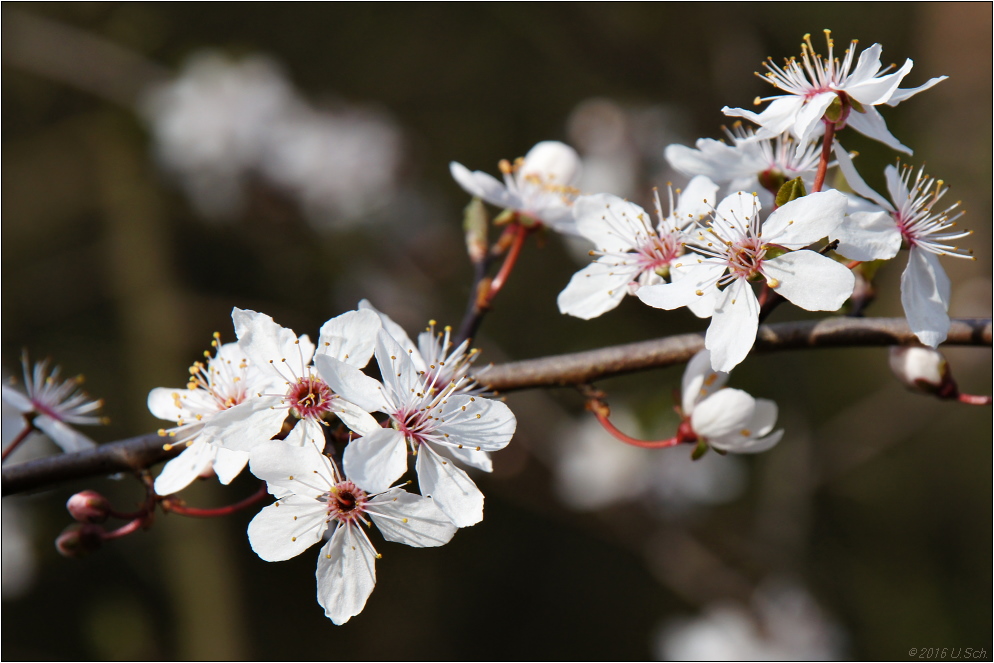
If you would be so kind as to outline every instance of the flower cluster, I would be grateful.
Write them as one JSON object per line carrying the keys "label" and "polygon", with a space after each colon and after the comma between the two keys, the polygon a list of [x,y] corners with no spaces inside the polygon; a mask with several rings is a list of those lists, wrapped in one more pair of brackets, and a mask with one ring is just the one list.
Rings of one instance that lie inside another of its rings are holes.
{"label": "flower cluster", "polygon": [[[196,478],[214,473],[227,484],[248,464],[251,473],[264,480],[276,501],[253,518],[247,533],[253,550],[267,561],[287,560],[330,535],[320,554],[317,568],[318,600],[333,623],[342,624],[361,611],[375,584],[375,560],[380,557],[361,525],[375,523],[385,539],[423,548],[447,543],[458,529],[482,521],[484,497],[470,477],[455,461],[489,472],[489,453],[507,446],[517,423],[506,404],[486,397],[466,373],[477,353],[468,351],[468,341],[452,349],[448,333],[437,337],[433,322],[417,349],[398,325],[364,301],[360,307],[330,320],[321,327],[316,344],[260,313],[235,308],[232,315],[238,342],[222,344],[215,334],[214,352],[192,366],[186,389],[157,388],[148,395],[151,412],[177,425],[159,432],[187,448],[167,464],[153,485],[161,496],[181,490]],[[408,454],[415,457],[420,496],[407,491],[398,483],[408,471]],[[361,371],[375,354],[382,383]],[[380,422],[372,413],[386,414]]]}
{"label": "flower cluster", "polygon": [[[361,612],[375,585],[377,549],[366,530],[375,525],[384,539],[416,547],[444,546],[459,529],[482,522],[485,500],[470,471],[492,471],[491,454],[508,446],[518,424],[511,410],[478,381],[486,370],[470,371],[477,354],[468,341],[510,274],[528,236],[543,228],[589,240],[592,262],[573,275],[556,301],[561,312],[587,321],[621,306],[629,294],[656,310],[686,307],[699,318],[710,318],[703,347],[688,363],[677,409],[681,422],[672,438],[648,442],[629,437],[612,425],[602,392],[583,384],[588,406],[604,429],[623,442],[646,449],[693,445],[693,460],[713,448],[718,454],[764,452],[780,442],[777,404],[725,386],[729,372],[749,357],[764,317],[784,300],[808,311],[837,311],[854,296],[860,262],[890,260],[906,247],[909,260],[901,281],[901,297],[911,330],[932,349],[947,337],[950,286],[938,256],[970,257],[970,252],[949,243],[970,234],[955,228],[959,203],[940,207],[946,185],[909,166],[887,166],[888,198],[868,187],[836,135],[848,127],[910,153],[888,130],[876,106],[895,105],[944,79],[936,77],[916,88],[900,89],[912,62],[891,73],[881,67],[879,44],[856,56],[855,42],[839,62],[827,30],[828,56],[819,56],[806,36],[800,60],[766,64],[768,81],[781,91],[761,113],[726,107],[725,114],[754,122],[755,128],[734,124],[723,141],[701,138],[693,148],[671,144],[664,155],[688,180],[684,186],[654,193],[654,213],[609,193],[582,194],[575,187],[582,166],[576,151],[560,142],[544,141],[515,162],[500,161],[503,182],[452,161],[450,174],[470,195],[505,209],[494,223],[506,226],[500,239],[489,247],[485,212],[473,229],[476,288],[458,338],[432,321],[415,342],[398,324],[367,302],[325,322],[314,342],[258,312],[236,308],[231,312],[237,341],[223,344],[216,333],[209,353],[191,366],[186,387],[153,389],[147,399],[152,414],[173,424],[159,432],[178,453],[148,485],[150,498],[138,513],[118,513],[98,494],[80,493],[68,507],[80,524],[64,534],[59,547],[77,553],[148,525],[157,503],[174,512],[203,515],[173,496],[199,477],[215,475],[227,485],[247,466],[276,500],[256,515],[247,529],[251,548],[264,560],[281,562],[318,543],[317,597],[328,618],[340,625]],[[98,405],[42,364],[29,373],[25,360],[26,395],[4,386],[3,398],[24,413],[29,425],[45,430],[68,450],[93,445],[65,424],[94,422]],[[980,402],[959,392],[940,354],[918,348],[892,356],[893,369],[910,387],[965,402]],[[98,524],[110,516],[131,521],[109,533]],[[490,261],[505,256],[496,277],[487,277]],[[838,176],[838,188],[825,187],[829,168]]]}
{"label": "flower cluster", "polygon": [[[761,113],[725,107],[725,114],[754,121],[755,129],[736,124],[725,132],[731,144],[702,137],[693,148],[673,144],[664,151],[673,168],[693,177],[676,206],[654,228],[640,207],[605,194],[580,196],[573,206],[577,232],[595,244],[593,263],[576,274],[558,297],[561,312],[589,320],[616,307],[628,293],[650,306],[668,310],[686,306],[697,316],[712,318],[705,339],[714,370],[726,372],[744,360],[753,346],[761,319],[783,298],[809,311],[837,311],[853,295],[857,277],[851,272],[860,262],[892,259],[903,245],[910,254],[901,284],[901,298],[910,326],[921,342],[934,348],[945,339],[950,324],[948,314],[950,285],[937,256],[970,257],[970,252],[949,243],[970,234],[955,228],[958,203],[940,209],[937,204],[946,191],[945,184],[907,166],[886,168],[890,200],[869,189],[835,136],[847,126],[910,154],[890,133],[875,106],[895,105],[946,78],[934,78],[914,89],[898,88],[913,66],[911,59],[891,74],[880,63],[881,46],[876,44],[856,57],[855,41],[839,62],[829,31],[827,57],[820,56],[806,35],[800,60],[790,58],[782,68],[768,61],[766,79],[784,94],[760,100],[773,102]],[[826,173],[833,166],[849,185],[843,190],[825,189]],[[725,186],[726,196],[715,204],[718,186]]]}

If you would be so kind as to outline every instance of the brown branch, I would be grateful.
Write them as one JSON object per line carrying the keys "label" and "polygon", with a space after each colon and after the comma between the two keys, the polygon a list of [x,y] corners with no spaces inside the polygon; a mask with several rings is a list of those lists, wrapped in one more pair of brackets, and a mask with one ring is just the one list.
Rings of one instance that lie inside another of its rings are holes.
{"label": "brown branch", "polygon": [[6,467],[2,471],[2,496],[44,487],[65,481],[92,476],[107,475],[127,471],[136,472],[177,455],[186,448],[181,443],[168,452],[162,447],[167,439],[155,432],[144,435],[106,444],[88,450],[69,454],[55,455]]}
{"label": "brown branch", "polygon": [[[687,334],[637,343],[609,347],[590,351],[515,362],[490,367],[479,378],[500,392],[532,388],[579,385],[615,375],[687,362],[703,345],[703,334]],[[182,450],[182,445],[168,452],[163,449],[163,438],[154,433],[103,445],[89,451],[53,456],[2,468],[2,494],[7,495],[45,487],[63,481],[124,471],[138,471],[165,460]],[[817,321],[793,322],[760,326],[754,351],[761,352],[809,348],[904,345],[918,343],[904,319],[877,318],[837,318]],[[946,345],[992,346],[992,325],[989,319],[953,319]]]}
{"label": "brown branch", "polygon": [[[491,367],[477,379],[499,392],[546,387],[580,385],[611,376],[642,370],[684,363],[704,347],[704,334],[687,334],[587,351],[508,363]],[[766,352],[796,349],[828,347],[906,345],[918,343],[905,320],[898,318],[835,318],[826,320],[782,323],[760,326],[754,352]],[[991,319],[954,319],[945,344],[950,345],[992,345]]]}

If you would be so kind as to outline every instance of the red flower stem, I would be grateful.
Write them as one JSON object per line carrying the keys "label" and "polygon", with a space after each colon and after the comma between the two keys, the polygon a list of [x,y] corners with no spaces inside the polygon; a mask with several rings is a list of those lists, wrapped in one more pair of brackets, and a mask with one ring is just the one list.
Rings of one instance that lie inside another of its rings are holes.
{"label": "red flower stem", "polygon": [[513,243],[497,274],[492,281],[484,298],[481,308],[488,309],[506,282],[510,274],[515,266],[525,241],[529,233],[529,228],[517,222],[514,227],[514,232]]}
{"label": "red flower stem", "polygon": [[851,270],[863,263],[860,261],[853,260],[846,265],[847,268]]}
{"label": "red flower stem", "polygon": [[34,426],[30,423],[26,423],[24,428],[0,455],[0,462],[5,461],[10,454],[29,436],[31,432],[35,430]]}
{"label": "red flower stem", "polygon": [[146,514],[136,518],[117,529],[109,532],[104,533],[100,536],[105,541],[124,537],[136,531],[146,523]]}
{"label": "red flower stem", "polygon": [[957,400],[960,402],[972,405],[992,405],[992,396],[965,394],[961,393],[957,395]]}
{"label": "red flower stem", "polygon": [[826,122],[821,155],[811,193],[820,192],[824,182],[827,171],[828,164],[830,159],[836,126],[835,122]]}
{"label": "red flower stem", "polygon": [[607,432],[619,440],[627,444],[638,447],[651,449],[672,447],[680,443],[680,439],[676,436],[663,440],[645,441],[630,437],[615,427],[608,418],[601,408],[593,408],[592,411],[597,419]]}
{"label": "red flower stem", "polygon": [[236,503],[227,506],[214,509],[205,509],[190,507],[172,503],[171,501],[164,501],[162,504],[164,510],[186,516],[204,518],[226,516],[258,503],[268,495],[267,487],[264,482],[255,493],[248,497]]}

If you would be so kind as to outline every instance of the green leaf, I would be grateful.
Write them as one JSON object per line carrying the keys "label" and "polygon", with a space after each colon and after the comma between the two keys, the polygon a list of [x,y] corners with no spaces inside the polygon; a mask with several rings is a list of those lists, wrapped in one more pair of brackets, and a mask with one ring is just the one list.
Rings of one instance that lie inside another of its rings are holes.
{"label": "green leaf", "polygon": [[802,178],[798,177],[785,183],[778,191],[775,199],[776,207],[780,207],[807,194]]}
{"label": "green leaf", "polygon": [[699,439],[692,453],[691,459],[695,461],[700,459],[710,448],[704,439]]}

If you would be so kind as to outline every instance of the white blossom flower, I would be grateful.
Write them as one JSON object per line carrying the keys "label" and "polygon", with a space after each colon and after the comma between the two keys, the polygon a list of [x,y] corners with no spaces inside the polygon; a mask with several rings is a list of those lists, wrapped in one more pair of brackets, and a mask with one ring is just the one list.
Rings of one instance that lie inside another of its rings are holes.
{"label": "white blossom flower", "polygon": [[768,450],[777,444],[782,437],[783,429],[771,433],[776,422],[778,409],[774,402],[766,399],[756,399],[740,389],[722,388],[728,379],[728,373],[713,370],[710,353],[704,350],[695,355],[688,364],[682,380],[682,413],[687,417],[694,435],[715,449],[736,453],[757,453]]}
{"label": "white blossom flower", "polygon": [[800,146],[788,131],[765,139],[755,139],[756,130],[736,122],[731,129],[724,129],[729,141],[701,138],[696,143],[696,149],[677,144],[669,145],[665,150],[665,157],[673,168],[688,176],[702,175],[719,184],[724,184],[726,193],[737,191],[750,191],[758,193],[762,206],[773,206],[776,193],[785,182],[800,177],[811,188],[820,158],[821,145],[815,140]]}
{"label": "white blossom flower", "polygon": [[754,594],[749,607],[733,602],[723,601],[708,606],[702,615],[695,618],[670,620],[657,632],[656,655],[660,660],[688,661],[820,661],[845,659],[845,634],[803,587],[777,579],[771,582],[764,582]]}
{"label": "white blossom flower", "polygon": [[160,435],[169,437],[171,441],[166,448],[182,444],[187,446],[180,455],[166,463],[154,484],[155,491],[161,495],[173,494],[183,489],[199,476],[208,476],[214,472],[223,484],[228,484],[244,469],[249,457],[247,453],[223,448],[200,439],[199,434],[203,428],[215,415],[255,397],[258,392],[277,388],[281,380],[277,374],[268,375],[249,363],[237,343],[220,344],[220,335],[215,333],[212,345],[215,349],[215,355],[205,352],[206,362],[197,361],[190,369],[190,380],[185,388],[154,388],[148,395],[148,407],[156,417],[176,422],[177,426],[159,431]]}
{"label": "white blossom flower", "polygon": [[910,153],[910,149],[900,143],[889,131],[884,120],[874,106],[884,104],[893,106],[947,78],[943,76],[935,78],[916,88],[899,89],[900,84],[914,66],[910,58],[896,71],[887,74],[891,67],[883,67],[880,62],[881,46],[877,44],[862,52],[854,68],[853,61],[856,51],[856,41],[851,42],[841,63],[833,54],[834,44],[829,31],[825,30],[829,54],[824,58],[814,50],[809,35],[805,35],[800,61],[791,57],[782,68],[769,59],[764,65],[768,71],[764,76],[768,81],[786,94],[756,100],[773,102],[759,114],[740,108],[722,108],[726,115],[746,118],[760,125],[756,138],[769,138],[790,130],[800,141],[799,149],[818,132],[823,116],[837,98],[844,108],[836,125],[839,129],[845,125],[894,149]]}
{"label": "white blossom flower", "polygon": [[329,527],[333,528],[330,538],[321,549],[317,566],[317,597],[327,616],[336,624],[342,624],[361,612],[376,583],[375,560],[380,558],[363,527],[375,524],[385,539],[417,547],[434,547],[448,543],[457,529],[430,499],[411,494],[396,486],[382,491],[369,490],[362,482],[343,477],[333,462],[304,440],[304,430],[298,426],[289,434],[290,445],[270,441],[262,444],[253,452],[250,467],[254,474],[267,482],[270,492],[281,497],[275,503],[263,509],[249,524],[248,537],[253,550],[265,561],[282,561],[292,558],[322,540]]}
{"label": "white blossom flower", "polygon": [[864,205],[864,211],[851,212],[847,222],[829,236],[840,241],[836,252],[851,259],[862,261],[893,258],[904,243],[909,249],[909,260],[901,280],[901,300],[909,325],[921,342],[934,348],[945,340],[951,323],[948,314],[950,294],[950,282],[937,257],[944,255],[959,258],[973,259],[972,251],[953,246],[949,242],[969,236],[973,231],[955,229],[956,221],[964,212],[956,211],[959,201],[940,211],[932,210],[948,190],[942,181],[928,177],[921,168],[911,182],[913,170],[910,166],[898,167],[891,165],[884,170],[891,201],[874,191],[862,180],[844,149],[835,145],[839,165],[854,192],[872,201],[876,206]]}
{"label": "white blossom flower", "polygon": [[[833,232],[844,219],[847,201],[845,196],[834,190],[801,197],[777,209],[762,224],[759,217],[761,206],[754,195],[740,192],[727,197],[720,203],[707,227],[699,231],[692,248],[703,256],[688,254],[682,262],[688,266],[686,274],[674,283],[642,287],[636,294],[647,305],[670,310],[691,304],[695,299],[716,294],[715,306],[704,344],[711,352],[714,370],[729,371],[744,359],[753,345],[758,330],[759,302],[748,281],[760,278],[771,288],[796,305],[808,310],[837,310],[852,293],[856,279],[846,267],[814,251],[801,249]],[[766,256],[772,250],[782,254],[772,258]]]}
{"label": "white blossom flower", "polygon": [[574,213],[579,234],[593,242],[597,248],[589,253],[597,258],[593,263],[575,274],[557,299],[560,312],[584,319],[592,319],[616,307],[627,294],[635,294],[640,287],[664,282],[664,277],[670,277],[670,267],[684,251],[685,229],[704,218],[716,202],[717,186],[706,177],[695,177],[679,195],[679,202],[675,204],[670,190],[669,214],[664,216],[657,192],[655,197],[656,211],[659,221],[655,227],[641,207],[609,194],[582,196],[575,202]]}
{"label": "white blossom flower", "polygon": [[[451,328],[447,326],[441,334],[436,331],[436,321],[430,321],[428,328],[419,334],[417,345],[412,341],[403,328],[384,313],[380,312],[365,299],[359,302],[359,309],[368,309],[378,314],[385,331],[405,350],[426,384],[436,393],[451,388],[453,394],[472,395],[487,395],[487,389],[467,374],[479,354],[478,350],[469,348],[469,338],[453,348],[451,340]],[[492,472],[492,461],[489,452],[464,447],[451,450],[452,455],[462,462],[485,472]],[[488,367],[483,367],[476,375],[484,375]]]}
{"label": "white blossom flower", "polygon": [[524,158],[517,159],[513,164],[505,159],[500,162],[500,169],[504,178],[504,183],[481,171],[470,171],[458,162],[450,162],[450,172],[459,185],[468,193],[496,206],[510,209],[535,221],[542,223],[559,232],[576,235],[571,206],[578,192],[574,187],[580,175],[580,159],[574,149],[559,141],[544,141],[535,145]]}
{"label": "white blossom flower", "polygon": [[382,383],[367,376],[357,369],[327,355],[316,357],[316,364],[321,374],[338,394],[369,412],[380,411],[390,416],[391,428],[379,428],[349,443],[343,454],[343,464],[347,474],[373,491],[383,490],[403,475],[407,468],[407,445],[417,457],[416,466],[421,494],[433,498],[440,509],[459,527],[471,526],[483,519],[483,495],[466,472],[455,466],[443,452],[465,461],[464,450],[492,452],[504,448],[510,440],[516,427],[516,418],[504,403],[481,397],[457,393],[458,383],[438,391],[428,375],[418,370],[411,358],[413,352],[403,349],[384,329],[377,333],[375,354],[383,379]]}
{"label": "white blossom flower", "polygon": [[323,449],[324,441],[322,426],[327,425],[326,419],[334,415],[355,432],[363,434],[379,428],[374,418],[366,411],[338,396],[320,375],[314,373],[311,361],[314,357],[331,356],[353,367],[364,367],[372,355],[375,333],[380,327],[379,317],[369,311],[350,311],[328,321],[321,327],[317,349],[306,335],[298,338],[294,332],[275,323],[271,317],[257,312],[235,308],[232,315],[240,347],[252,364],[281,377],[285,385],[283,393],[262,393],[214,416],[205,426],[201,434],[203,439],[229,449],[251,452],[254,447],[279,433],[289,413],[295,420],[295,427],[303,428],[303,435],[293,439],[305,440]]}
{"label": "white blossom flower", "polygon": [[403,134],[395,121],[378,109],[340,102],[331,107],[316,106],[296,89],[281,66],[269,57],[256,54],[234,60],[216,51],[200,51],[189,56],[178,76],[146,91],[142,104],[159,162],[176,177],[193,204],[208,218],[227,218],[243,211],[249,203],[249,184],[259,178],[299,202],[307,219],[320,230],[368,221],[372,212],[382,208],[397,192],[403,148]]}
{"label": "white blossom flower", "polygon": [[[746,473],[738,458],[709,454],[693,461],[686,448],[646,449],[620,443],[593,418],[586,417],[565,427],[555,435],[553,472],[555,492],[563,503],[576,511],[590,511],[614,507],[627,502],[643,501],[669,517],[692,513],[695,507],[729,502],[741,494],[746,485]],[[627,408],[611,406],[611,420],[623,430],[646,432]]]}
{"label": "white blossom flower", "polygon": [[79,386],[84,382],[81,375],[66,379],[60,378],[61,368],[57,366],[49,373],[49,359],[44,360],[29,367],[30,362],[26,352],[22,357],[25,394],[14,388],[12,384],[2,384],[2,399],[31,421],[32,426],[48,435],[62,450],[68,453],[85,450],[97,446],[90,438],[72,428],[69,424],[82,425],[106,424],[106,419],[95,413],[104,405],[101,399],[91,399]]}

